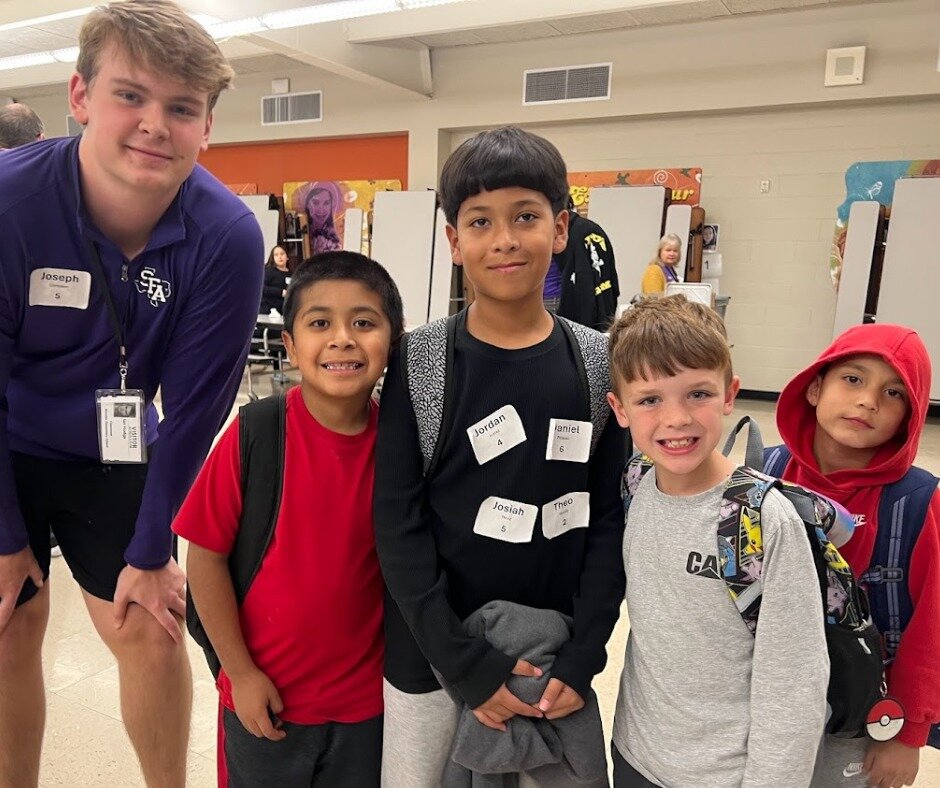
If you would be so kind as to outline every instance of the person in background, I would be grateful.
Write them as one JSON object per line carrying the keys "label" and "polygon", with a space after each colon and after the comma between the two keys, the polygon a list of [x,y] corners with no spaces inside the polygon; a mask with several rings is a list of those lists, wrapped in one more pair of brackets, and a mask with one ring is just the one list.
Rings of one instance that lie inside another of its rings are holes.
{"label": "person in background", "polygon": [[264,271],[264,280],[261,304],[259,308],[259,314],[266,315],[273,309],[280,313],[283,312],[283,306],[289,279],[291,275],[289,255],[284,247],[277,245],[271,249]]}
{"label": "person in background", "polygon": [[671,233],[663,236],[660,240],[655,257],[650,262],[643,277],[641,285],[641,294],[646,295],[664,295],[668,283],[681,281],[674,267],[680,262],[682,242],[678,235]]}
{"label": "person in background", "polygon": [[10,149],[45,139],[43,122],[31,107],[25,104],[14,102],[0,108],[0,149]]}

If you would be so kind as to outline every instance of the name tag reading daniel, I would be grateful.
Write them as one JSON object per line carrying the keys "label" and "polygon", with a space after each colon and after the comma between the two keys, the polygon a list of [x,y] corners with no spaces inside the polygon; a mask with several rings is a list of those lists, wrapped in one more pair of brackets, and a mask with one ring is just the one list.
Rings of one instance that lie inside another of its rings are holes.
{"label": "name tag reading daniel", "polygon": [[96,390],[100,458],[103,463],[145,463],[147,459],[144,429],[144,399],[142,390],[124,390]]}
{"label": "name tag reading daniel", "polygon": [[564,461],[585,463],[589,460],[593,427],[592,422],[552,418],[549,423],[548,437],[546,453],[546,460]]}
{"label": "name tag reading daniel", "polygon": [[478,464],[483,465],[508,451],[514,447],[526,441],[525,431],[517,410],[511,405],[506,405],[467,429],[467,433]]}

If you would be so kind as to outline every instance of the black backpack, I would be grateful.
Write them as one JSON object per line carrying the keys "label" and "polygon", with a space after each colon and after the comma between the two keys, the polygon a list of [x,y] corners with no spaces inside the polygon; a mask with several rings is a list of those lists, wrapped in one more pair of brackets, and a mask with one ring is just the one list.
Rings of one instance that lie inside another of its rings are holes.
{"label": "black backpack", "polygon": [[[279,513],[283,486],[286,426],[286,402],[284,393],[244,405],[239,410],[239,437],[242,503],[242,511],[235,542],[229,555],[229,567],[237,603],[240,607],[260,567],[275,528]],[[186,621],[188,630],[193,638],[202,648],[213,676],[218,677],[221,665],[203,626],[191,595],[187,590]]]}

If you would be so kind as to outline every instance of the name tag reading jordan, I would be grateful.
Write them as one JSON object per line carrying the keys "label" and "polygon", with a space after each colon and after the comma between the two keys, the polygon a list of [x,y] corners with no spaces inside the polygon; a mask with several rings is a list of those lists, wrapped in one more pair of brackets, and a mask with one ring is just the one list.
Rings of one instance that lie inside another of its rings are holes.
{"label": "name tag reading jordan", "polygon": [[548,539],[552,539],[576,528],[585,528],[589,526],[590,516],[590,494],[586,492],[574,492],[562,496],[557,499],[546,504],[542,508],[542,527],[543,535]]}
{"label": "name tag reading jordan", "polygon": [[84,310],[88,308],[91,284],[91,275],[87,271],[53,268],[40,268],[31,271],[28,299],[29,306],[46,306],[75,308]]}
{"label": "name tag reading jordan", "polygon": [[550,419],[546,455],[546,460],[552,460],[584,463],[588,461],[590,453],[593,425],[590,421],[583,421],[559,419]]}
{"label": "name tag reading jordan", "polygon": [[474,526],[475,534],[513,543],[530,543],[539,510],[537,506],[491,496],[484,500],[479,509]]}
{"label": "name tag reading jordan", "polygon": [[467,429],[467,433],[478,464],[483,465],[508,451],[526,440],[525,430],[517,411],[512,405],[506,405]]}

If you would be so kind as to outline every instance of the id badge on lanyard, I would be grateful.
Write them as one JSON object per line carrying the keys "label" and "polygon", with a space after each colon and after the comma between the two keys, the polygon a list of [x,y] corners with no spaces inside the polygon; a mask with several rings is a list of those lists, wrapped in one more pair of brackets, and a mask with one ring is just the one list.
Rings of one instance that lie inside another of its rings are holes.
{"label": "id badge on lanyard", "polygon": [[102,464],[126,463],[139,464],[147,462],[146,442],[144,426],[145,408],[144,391],[137,389],[127,389],[126,382],[129,368],[123,328],[119,320],[97,250],[92,243],[88,241],[91,260],[100,280],[109,315],[118,344],[119,356],[120,389],[99,389],[95,391],[98,432],[99,454]]}

